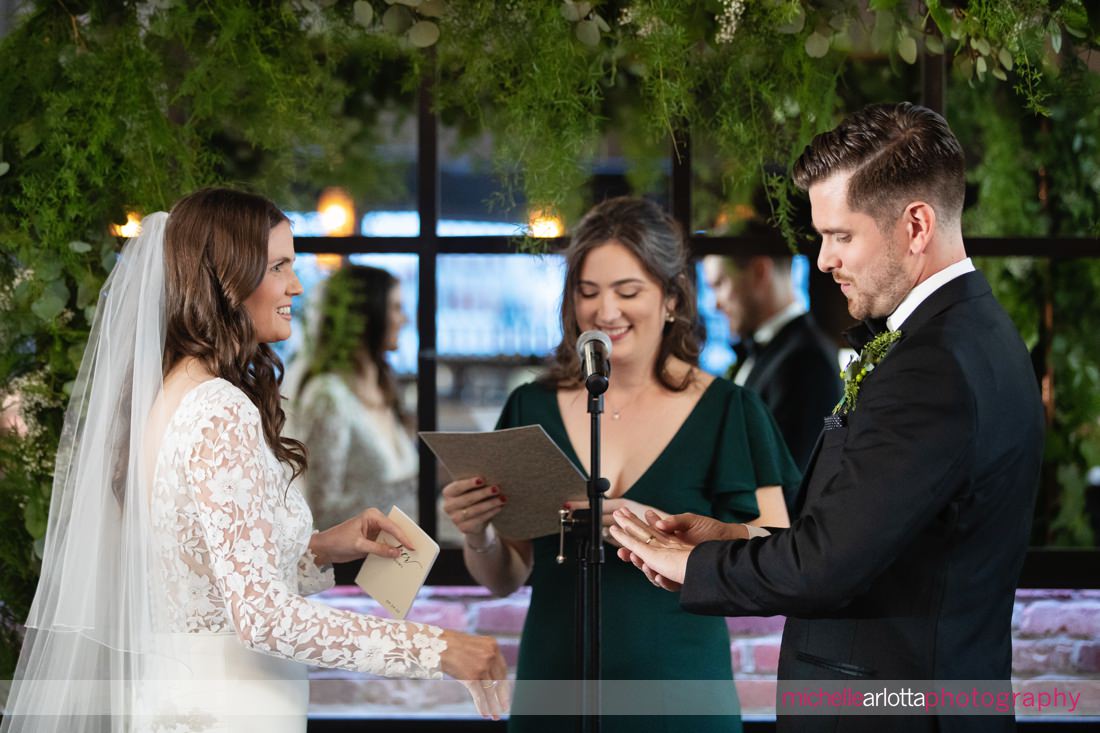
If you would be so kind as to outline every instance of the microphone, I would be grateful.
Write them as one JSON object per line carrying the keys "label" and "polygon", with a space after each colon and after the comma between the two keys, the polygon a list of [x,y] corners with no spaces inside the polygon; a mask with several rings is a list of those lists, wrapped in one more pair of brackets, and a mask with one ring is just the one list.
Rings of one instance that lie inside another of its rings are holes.
{"label": "microphone", "polygon": [[576,343],[576,347],[581,363],[581,377],[589,393],[594,396],[603,394],[608,388],[611,368],[609,358],[611,354],[611,341],[605,332],[594,330],[590,330],[581,334]]}

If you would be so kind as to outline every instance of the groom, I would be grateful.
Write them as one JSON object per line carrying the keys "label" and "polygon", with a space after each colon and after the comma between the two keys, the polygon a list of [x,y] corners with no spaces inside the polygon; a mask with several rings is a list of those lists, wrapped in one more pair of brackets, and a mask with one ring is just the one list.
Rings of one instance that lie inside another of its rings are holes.
{"label": "groom", "polygon": [[[787,615],[779,663],[779,680],[1008,680],[1011,669],[1010,622],[1016,585],[1027,546],[1043,443],[1043,418],[1036,378],[1018,333],[965,253],[960,224],[964,193],[964,158],[960,145],[941,116],[923,107],[905,104],[869,106],[813,140],[794,168],[795,182],[809,192],[814,226],[822,237],[818,266],[840,284],[852,316],[865,322],[853,334],[857,351],[873,339],[858,368],[849,368],[844,404],[825,422],[797,500],[799,518],[789,529],[761,530],[692,515],[642,521],[625,511],[616,512],[613,535],[623,546],[619,556],[634,562],[659,587],[681,590],[681,606],[692,612],[717,615]],[[1013,717],[934,717],[786,716],[792,708],[780,707],[779,731],[930,730],[1013,730]]]}

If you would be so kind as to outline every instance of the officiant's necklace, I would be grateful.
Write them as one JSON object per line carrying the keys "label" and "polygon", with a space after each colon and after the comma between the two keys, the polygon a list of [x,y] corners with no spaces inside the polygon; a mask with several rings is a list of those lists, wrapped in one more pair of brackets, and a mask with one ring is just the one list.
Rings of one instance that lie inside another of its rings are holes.
{"label": "officiant's necklace", "polygon": [[648,387],[643,387],[636,392],[627,402],[623,404],[617,409],[611,404],[610,400],[606,400],[606,394],[605,399],[607,403],[608,410],[613,420],[620,420],[622,411],[631,406]]}

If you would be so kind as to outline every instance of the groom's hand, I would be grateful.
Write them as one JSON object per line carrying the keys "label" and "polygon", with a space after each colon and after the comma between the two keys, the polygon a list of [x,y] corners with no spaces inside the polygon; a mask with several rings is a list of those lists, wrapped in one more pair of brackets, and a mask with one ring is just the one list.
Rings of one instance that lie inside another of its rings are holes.
{"label": "groom's hand", "polygon": [[690,513],[684,513],[662,519],[658,518],[653,524],[658,529],[674,535],[684,543],[694,546],[706,541],[715,540],[725,540],[748,539],[749,535],[745,525],[733,523],[725,523],[711,517]]}

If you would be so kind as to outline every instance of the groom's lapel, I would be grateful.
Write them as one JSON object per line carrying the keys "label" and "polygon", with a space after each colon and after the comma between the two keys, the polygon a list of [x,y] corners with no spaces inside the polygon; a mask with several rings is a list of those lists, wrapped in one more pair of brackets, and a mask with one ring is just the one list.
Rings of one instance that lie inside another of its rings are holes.
{"label": "groom's lapel", "polygon": [[[990,293],[991,289],[985,277],[977,270],[951,280],[933,293],[914,310],[898,329],[908,334],[918,329],[938,314],[958,303]],[[861,322],[843,333],[858,353],[878,333],[885,329],[885,322],[882,318]],[[831,427],[826,417],[826,425],[819,435],[813,451],[795,501],[795,516],[800,515],[813,474],[818,462],[824,437]]]}

